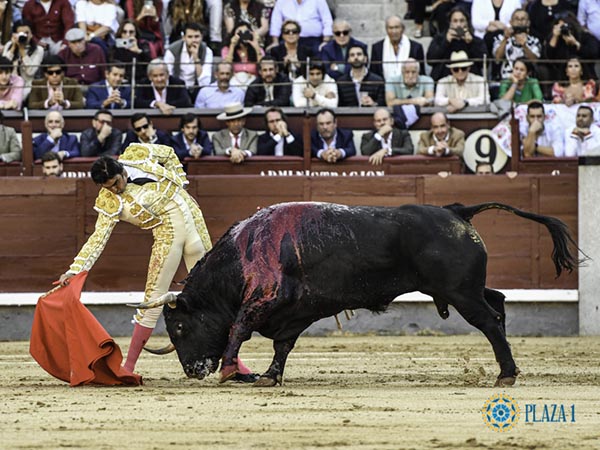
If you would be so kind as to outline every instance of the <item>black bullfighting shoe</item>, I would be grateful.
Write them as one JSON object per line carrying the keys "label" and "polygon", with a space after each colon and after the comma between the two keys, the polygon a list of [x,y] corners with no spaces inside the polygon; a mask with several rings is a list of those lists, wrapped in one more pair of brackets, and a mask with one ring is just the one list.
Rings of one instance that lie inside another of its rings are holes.
{"label": "black bullfighting shoe", "polygon": [[253,383],[257,381],[260,377],[260,375],[255,373],[243,374],[238,373],[230,380],[233,381],[245,383]]}

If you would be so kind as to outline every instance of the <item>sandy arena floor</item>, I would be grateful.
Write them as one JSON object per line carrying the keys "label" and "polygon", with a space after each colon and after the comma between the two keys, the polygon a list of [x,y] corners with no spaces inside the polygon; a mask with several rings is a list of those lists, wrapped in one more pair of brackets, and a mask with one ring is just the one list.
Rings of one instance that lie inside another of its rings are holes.
{"label": "sandy arena floor", "polygon": [[[260,388],[230,383],[219,385],[215,374],[204,381],[186,379],[175,354],[160,357],[144,353],[137,368],[145,377],[145,386],[133,388],[70,387],[46,374],[28,355],[28,342],[0,342],[0,436],[1,449],[139,449],[197,448],[216,449],[348,449],[352,448],[375,449],[600,449],[600,338],[510,338],[516,360],[522,371],[516,387],[505,390],[492,388],[498,370],[489,345],[481,335],[465,336],[391,337],[369,336],[335,336],[324,338],[301,338],[290,356],[283,387]],[[499,434],[485,426],[481,410],[491,395],[503,392],[513,397],[522,411],[518,423],[510,430]],[[243,347],[242,357],[255,370],[265,370],[271,359],[271,342],[255,337]],[[531,413],[526,423],[525,405],[536,405],[538,421],[544,405],[564,405],[568,423],[532,422]],[[153,338],[152,346],[166,343],[165,338]],[[126,352],[127,338],[117,341]],[[575,405],[575,422],[571,422],[571,405]]]}

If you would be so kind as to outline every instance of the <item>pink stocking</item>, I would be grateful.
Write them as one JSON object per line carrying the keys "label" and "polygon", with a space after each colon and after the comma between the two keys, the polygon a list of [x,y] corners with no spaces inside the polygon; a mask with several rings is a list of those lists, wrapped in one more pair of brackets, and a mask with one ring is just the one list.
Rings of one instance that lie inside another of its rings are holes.
{"label": "pink stocking", "polygon": [[153,328],[144,327],[138,324],[135,324],[127,356],[126,363],[124,364],[124,368],[132,372],[133,372],[135,365],[142,350],[144,346],[147,342],[153,332]]}

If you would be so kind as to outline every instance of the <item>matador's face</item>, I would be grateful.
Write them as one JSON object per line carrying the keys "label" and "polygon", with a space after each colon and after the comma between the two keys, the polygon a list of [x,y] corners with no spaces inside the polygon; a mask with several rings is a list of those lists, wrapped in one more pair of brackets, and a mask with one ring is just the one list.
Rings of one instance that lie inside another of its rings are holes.
{"label": "matador's face", "polygon": [[101,184],[102,187],[116,194],[121,194],[124,192],[127,185],[127,174],[124,170],[123,173],[119,174],[112,178]]}

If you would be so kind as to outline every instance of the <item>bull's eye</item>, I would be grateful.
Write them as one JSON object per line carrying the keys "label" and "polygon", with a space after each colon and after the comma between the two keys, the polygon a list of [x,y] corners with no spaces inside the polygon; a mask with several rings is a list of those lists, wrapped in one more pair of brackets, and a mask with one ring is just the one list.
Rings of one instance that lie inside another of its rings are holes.
{"label": "bull's eye", "polygon": [[177,323],[175,331],[178,335],[181,335],[183,332],[183,323],[179,322],[180,323]]}

